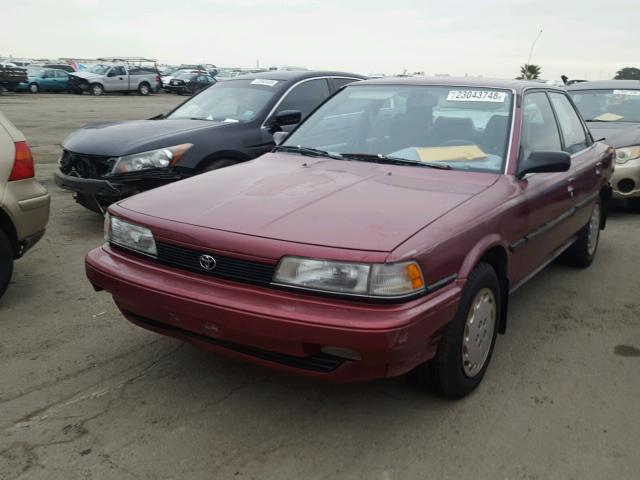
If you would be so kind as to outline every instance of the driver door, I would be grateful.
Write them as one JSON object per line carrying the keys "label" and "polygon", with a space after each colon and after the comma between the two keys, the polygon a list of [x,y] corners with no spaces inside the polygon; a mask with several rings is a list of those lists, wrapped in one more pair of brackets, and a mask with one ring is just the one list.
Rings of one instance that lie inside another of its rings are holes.
{"label": "driver door", "polygon": [[113,66],[109,71],[106,76],[104,80],[104,85],[105,91],[118,91],[127,89],[127,74],[125,68],[122,66]]}
{"label": "driver door", "polygon": [[[513,221],[510,227],[510,248],[515,258],[513,285],[517,284],[551,260],[567,239],[563,232],[572,208],[571,186],[568,182],[569,176],[568,172],[556,173],[530,173],[519,179],[515,179],[519,199]],[[525,94],[522,107],[523,115],[519,163],[536,151],[562,151],[562,143],[560,131],[547,94],[542,90]]]}

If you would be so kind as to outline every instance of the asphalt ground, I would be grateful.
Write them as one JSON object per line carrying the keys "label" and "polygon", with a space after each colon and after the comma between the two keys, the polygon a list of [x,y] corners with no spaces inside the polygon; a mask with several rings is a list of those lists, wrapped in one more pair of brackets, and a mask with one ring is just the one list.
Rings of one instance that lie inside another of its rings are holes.
{"label": "asphalt ground", "polygon": [[38,177],[52,194],[51,217],[46,237],[16,265],[13,282],[0,302],[0,479],[301,479],[640,479],[640,375],[640,216],[615,208],[602,235],[597,258],[588,270],[576,270],[554,263],[511,297],[508,334],[499,336],[492,362],[482,385],[468,398],[452,402],[435,397],[402,378],[359,384],[332,384],[286,375],[224,358],[133,326],[123,319],[107,293],[95,293],[84,276],[84,253],[102,243],[102,218],[75,204],[70,193],[58,189],[51,180],[63,137],[86,122],[146,118],[170,109],[184,98],[171,95],[83,97],[63,94],[15,95],[0,95],[0,109],[25,133],[35,152]]}

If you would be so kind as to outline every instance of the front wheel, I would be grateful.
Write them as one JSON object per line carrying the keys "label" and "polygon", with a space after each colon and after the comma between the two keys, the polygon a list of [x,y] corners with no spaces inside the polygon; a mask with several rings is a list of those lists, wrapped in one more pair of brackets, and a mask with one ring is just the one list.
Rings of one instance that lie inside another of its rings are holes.
{"label": "front wheel", "polygon": [[4,231],[0,230],[0,297],[2,297],[8,287],[13,271],[13,260],[14,254],[12,246]]}
{"label": "front wheel", "polygon": [[458,309],[453,319],[447,326],[440,341],[436,355],[432,360],[417,368],[415,373],[419,380],[431,390],[450,398],[461,398],[472,392],[481,382],[489,364],[495,343],[501,304],[501,292],[498,278],[494,269],[488,264],[480,263],[474,269],[467,280]]}
{"label": "front wheel", "polygon": [[90,91],[91,95],[98,96],[102,95],[104,93],[104,89],[102,85],[97,83],[95,83],[90,86]]}
{"label": "front wheel", "polygon": [[30,85],[29,83],[28,89],[30,93],[35,94],[39,92],[39,86],[35,83],[31,83]]}
{"label": "front wheel", "polygon": [[219,159],[215,160],[202,169],[201,173],[209,172],[215,170],[233,165],[239,162],[237,160],[229,159]]}
{"label": "front wheel", "polygon": [[561,260],[568,265],[580,268],[585,268],[591,265],[595,257],[597,250],[602,222],[602,211],[601,202],[597,201],[594,206],[588,223],[582,228],[578,234],[578,238],[568,250],[562,255]]}

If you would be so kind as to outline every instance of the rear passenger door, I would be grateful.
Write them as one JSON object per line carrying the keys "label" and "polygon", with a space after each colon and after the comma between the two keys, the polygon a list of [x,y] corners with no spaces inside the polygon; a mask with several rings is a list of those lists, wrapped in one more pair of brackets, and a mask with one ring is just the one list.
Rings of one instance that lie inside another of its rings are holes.
{"label": "rear passenger door", "polygon": [[[330,93],[329,86],[327,78],[318,78],[316,79],[304,80],[293,87],[285,96],[276,110],[275,114],[287,110],[295,110],[301,112],[303,120],[321,103],[329,97]],[[292,131],[296,125],[283,126],[282,130],[288,132]]]}
{"label": "rear passenger door", "polygon": [[567,223],[567,236],[575,233],[586,224],[591,213],[591,206],[598,196],[601,183],[602,173],[605,169],[599,163],[599,159],[594,151],[592,140],[578,114],[566,94],[558,92],[549,92],[549,97],[558,121],[561,133],[563,150],[572,156],[572,163],[568,179],[570,195],[574,205],[577,209],[575,213]]}

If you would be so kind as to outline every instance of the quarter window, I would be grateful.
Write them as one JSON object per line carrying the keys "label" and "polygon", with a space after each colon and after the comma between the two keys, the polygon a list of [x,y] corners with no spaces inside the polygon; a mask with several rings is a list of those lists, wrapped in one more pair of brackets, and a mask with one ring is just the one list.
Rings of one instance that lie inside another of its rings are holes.
{"label": "quarter window", "polygon": [[589,144],[585,131],[578,115],[573,107],[565,95],[558,93],[550,93],[549,96],[554,109],[558,118],[564,142],[564,150],[571,154],[578,152],[586,148]]}
{"label": "quarter window", "polygon": [[542,92],[535,92],[525,95],[523,105],[523,116],[521,146],[521,159],[527,159],[532,152],[539,151],[562,151],[560,136],[553,112],[546,94]]}

